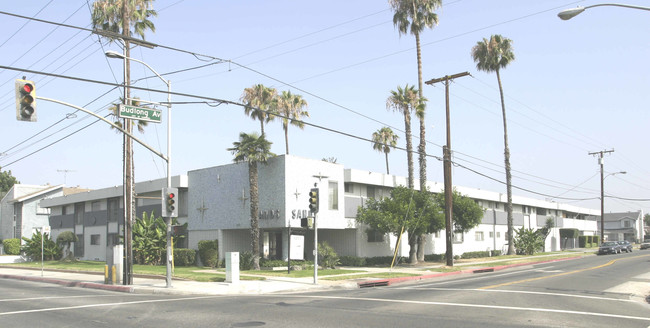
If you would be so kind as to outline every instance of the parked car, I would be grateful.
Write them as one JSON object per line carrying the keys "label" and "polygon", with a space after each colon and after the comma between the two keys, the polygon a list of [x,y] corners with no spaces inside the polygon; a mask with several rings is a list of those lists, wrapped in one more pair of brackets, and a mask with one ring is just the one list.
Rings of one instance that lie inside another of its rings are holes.
{"label": "parked car", "polygon": [[628,241],[618,241],[619,246],[620,244],[621,250],[622,251],[626,251],[624,252],[628,253],[633,251],[633,247],[631,243]]}
{"label": "parked car", "polygon": [[608,241],[601,244],[598,251],[598,255],[605,254],[616,254],[621,253],[621,246],[615,241]]}
{"label": "parked car", "polygon": [[640,249],[642,250],[646,249],[650,249],[650,241],[646,241],[644,242],[640,245]]}

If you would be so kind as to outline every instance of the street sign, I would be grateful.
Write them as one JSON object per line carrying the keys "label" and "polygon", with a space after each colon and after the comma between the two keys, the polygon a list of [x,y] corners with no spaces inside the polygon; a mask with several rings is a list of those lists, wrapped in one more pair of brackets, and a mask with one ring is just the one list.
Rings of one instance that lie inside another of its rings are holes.
{"label": "street sign", "polygon": [[124,118],[130,119],[134,119],[159,123],[161,122],[162,112],[161,110],[149,108],[139,107],[121,104],[119,106],[119,117]]}

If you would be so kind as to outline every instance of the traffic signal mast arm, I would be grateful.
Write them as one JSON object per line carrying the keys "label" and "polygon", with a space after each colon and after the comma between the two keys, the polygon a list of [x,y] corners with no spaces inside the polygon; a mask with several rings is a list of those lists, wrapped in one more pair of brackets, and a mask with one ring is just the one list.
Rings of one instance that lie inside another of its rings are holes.
{"label": "traffic signal mast arm", "polygon": [[134,140],[163,159],[163,160],[168,161],[168,158],[160,152],[156,150],[136,137],[117,125],[91,111],[87,110],[84,108],[58,100],[37,96],[36,98],[41,100],[48,101],[71,107],[84,112],[93,116],[103,121],[127,135]]}

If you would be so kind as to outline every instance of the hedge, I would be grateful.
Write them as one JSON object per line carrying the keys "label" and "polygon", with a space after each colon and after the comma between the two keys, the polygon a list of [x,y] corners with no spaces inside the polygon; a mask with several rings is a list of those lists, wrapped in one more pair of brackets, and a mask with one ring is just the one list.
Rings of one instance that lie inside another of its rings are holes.
{"label": "hedge", "polygon": [[202,265],[213,268],[217,267],[219,262],[218,254],[218,240],[201,240],[198,244],[198,250],[200,259]]}
{"label": "hedge", "polygon": [[178,249],[174,249],[174,262],[175,266],[193,266],[196,261],[196,250],[190,249],[180,248],[176,248]]}
{"label": "hedge", "polygon": [[3,240],[3,245],[4,253],[7,255],[19,255],[20,253],[20,239],[14,238],[12,239],[7,239]]}
{"label": "hedge", "polygon": [[559,229],[560,232],[560,236],[562,239],[567,238],[577,238],[579,235],[579,230],[574,228],[563,228]]}

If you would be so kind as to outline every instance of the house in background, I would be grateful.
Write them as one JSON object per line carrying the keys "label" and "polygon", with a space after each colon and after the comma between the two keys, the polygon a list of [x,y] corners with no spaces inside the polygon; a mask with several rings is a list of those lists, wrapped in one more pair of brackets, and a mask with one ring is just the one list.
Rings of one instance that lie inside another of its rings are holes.
{"label": "house in background", "polygon": [[644,241],[644,230],[643,211],[636,211],[638,212],[614,213],[606,213],[604,216],[604,231],[605,239],[612,241],[621,241],[625,240],[634,243],[638,243]]}
{"label": "house in background", "polygon": [[45,198],[62,196],[79,192],[86,191],[86,189],[74,188],[67,188],[62,185],[53,186],[49,185],[35,185],[15,184],[6,194],[0,202],[0,240],[18,238],[22,240],[22,237],[31,238],[36,229],[49,225],[48,218],[51,210],[40,206],[40,201]]}
{"label": "house in background", "polygon": [[[65,195],[53,195],[41,201],[40,206],[50,210],[49,223],[54,241],[61,232],[72,231],[78,238],[79,242],[75,242],[73,246],[74,256],[79,259],[104,261],[114,245],[122,244],[120,236],[122,236],[124,223],[123,186],[115,186],[85,192]],[[140,219],[145,211],[149,215],[160,216],[162,201],[162,188],[166,186],[166,178],[135,183],[136,201],[136,217]],[[179,215],[178,219],[181,225],[187,221],[187,176],[182,175],[171,177],[172,187],[179,188],[178,203]]]}

